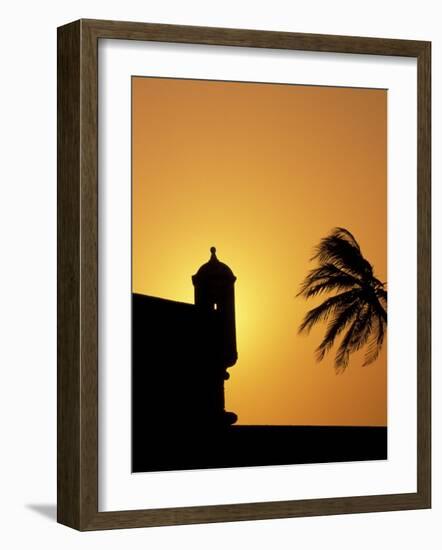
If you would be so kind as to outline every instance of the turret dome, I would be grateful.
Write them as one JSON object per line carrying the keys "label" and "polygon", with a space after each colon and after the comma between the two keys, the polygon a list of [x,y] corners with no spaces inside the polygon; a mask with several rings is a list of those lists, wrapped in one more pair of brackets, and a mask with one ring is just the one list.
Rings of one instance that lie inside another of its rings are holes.
{"label": "turret dome", "polygon": [[216,255],[216,247],[210,247],[211,256],[209,261],[202,265],[192,279],[194,283],[202,283],[211,281],[222,282],[234,282],[236,278],[229,266],[224,263],[219,261]]}

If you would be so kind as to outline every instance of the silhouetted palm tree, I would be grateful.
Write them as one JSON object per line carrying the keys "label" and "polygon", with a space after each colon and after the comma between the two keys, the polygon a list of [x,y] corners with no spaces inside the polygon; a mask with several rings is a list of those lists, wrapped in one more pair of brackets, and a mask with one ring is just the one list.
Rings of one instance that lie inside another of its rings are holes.
{"label": "silhouetted palm tree", "polygon": [[387,325],[387,292],[384,284],[374,276],[373,267],[363,256],[356,240],[350,232],[343,228],[334,228],[330,235],[321,240],[311,260],[318,260],[320,265],[309,272],[302,285],[298,296],[309,298],[328,292],[340,292],[328,298],[321,304],[308,312],[299,328],[299,332],[309,332],[314,325],[321,321],[328,321],[325,336],[316,351],[317,359],[322,360],[340,334],[345,332],[337,351],[335,359],[335,367],[344,368],[348,365],[349,355],[367,345],[363,366],[372,363],[378,356],[383,343]]}

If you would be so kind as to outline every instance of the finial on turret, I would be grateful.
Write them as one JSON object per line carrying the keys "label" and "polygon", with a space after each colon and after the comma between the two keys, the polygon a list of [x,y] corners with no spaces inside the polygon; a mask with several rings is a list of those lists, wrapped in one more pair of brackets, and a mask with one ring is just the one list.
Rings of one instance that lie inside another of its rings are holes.
{"label": "finial on turret", "polygon": [[230,284],[235,282],[236,278],[230,268],[224,263],[219,260],[216,255],[216,247],[212,246],[210,249],[211,255],[208,261],[199,268],[196,274],[192,276],[192,280],[195,285],[206,283],[211,284],[216,280],[216,285],[221,282]]}

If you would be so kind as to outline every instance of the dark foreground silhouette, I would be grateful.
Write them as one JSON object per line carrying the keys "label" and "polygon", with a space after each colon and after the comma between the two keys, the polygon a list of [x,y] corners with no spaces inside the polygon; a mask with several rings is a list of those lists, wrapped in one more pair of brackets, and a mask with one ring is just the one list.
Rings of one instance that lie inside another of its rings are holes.
{"label": "dark foreground silhouette", "polygon": [[236,361],[235,345],[228,345],[232,338],[225,321],[222,301],[218,295],[216,309],[134,294],[132,314],[133,319],[132,424],[132,471],[139,472],[192,469],[371,460],[387,459],[387,429],[366,427],[257,426],[234,425],[236,414],[224,411],[224,382],[228,377],[226,367]]}
{"label": "dark foreground silhouette", "polygon": [[145,435],[134,448],[133,461],[133,472],[256,466],[372,460],[387,460],[387,428],[377,427],[281,426],[250,426],[234,425],[221,430],[208,432],[195,427],[191,430],[178,431],[174,430],[158,432],[146,430]]}

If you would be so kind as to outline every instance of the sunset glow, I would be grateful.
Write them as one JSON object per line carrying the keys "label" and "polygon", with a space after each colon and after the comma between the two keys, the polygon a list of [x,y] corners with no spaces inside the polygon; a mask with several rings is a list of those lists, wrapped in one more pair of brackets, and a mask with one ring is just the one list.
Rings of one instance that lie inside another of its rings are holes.
{"label": "sunset glow", "polygon": [[316,265],[309,260],[317,243],[337,225],[351,230],[381,281],[387,281],[387,91],[381,90],[134,77],[132,81],[133,117],[133,292],[193,303],[192,276],[209,257],[210,246],[216,246],[218,258],[229,265],[236,276],[236,312],[238,359],[225,386],[227,409],[237,412],[240,424],[363,425],[387,426],[387,345],[373,365],[362,367],[362,353],[352,357],[345,373],[335,374],[333,349],[320,364],[316,362],[314,353],[326,326],[320,323],[308,336],[296,334],[304,314],[324,298],[308,301],[295,296],[306,273]]}

